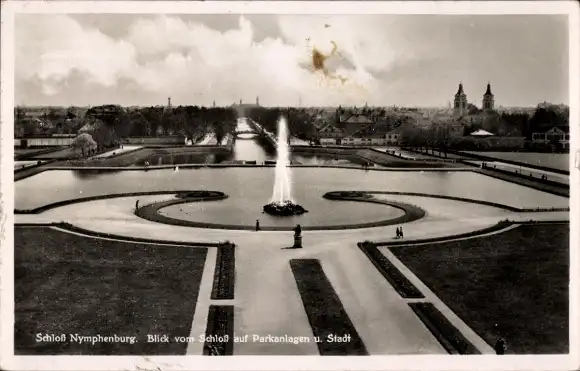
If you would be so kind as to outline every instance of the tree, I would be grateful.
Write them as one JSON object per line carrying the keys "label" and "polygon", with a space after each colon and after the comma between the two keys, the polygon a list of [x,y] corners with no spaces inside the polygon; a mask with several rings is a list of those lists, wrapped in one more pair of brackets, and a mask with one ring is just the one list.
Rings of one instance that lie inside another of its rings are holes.
{"label": "tree", "polygon": [[60,119],[60,116],[54,108],[49,108],[48,112],[47,113],[46,118],[50,121],[54,123]]}
{"label": "tree", "polygon": [[146,136],[150,135],[151,128],[149,122],[145,118],[141,112],[137,111],[133,111],[128,114],[128,119],[131,123],[129,125],[131,129],[129,136],[135,136],[139,137]]}
{"label": "tree", "polygon": [[427,143],[426,138],[427,138],[425,130],[418,128],[413,127],[409,127],[402,130],[400,136],[400,145],[404,147],[412,147],[416,148],[418,147],[422,147]]}
{"label": "tree", "polygon": [[96,150],[97,148],[97,144],[89,133],[82,133],[76,137],[73,141],[72,146],[75,149],[80,149],[83,157],[85,156],[85,153],[88,154]]}
{"label": "tree", "polygon": [[536,109],[529,122],[529,130],[526,136],[530,139],[533,132],[543,132],[555,126],[564,126],[569,125],[569,107],[563,107],[547,104],[540,104]]}

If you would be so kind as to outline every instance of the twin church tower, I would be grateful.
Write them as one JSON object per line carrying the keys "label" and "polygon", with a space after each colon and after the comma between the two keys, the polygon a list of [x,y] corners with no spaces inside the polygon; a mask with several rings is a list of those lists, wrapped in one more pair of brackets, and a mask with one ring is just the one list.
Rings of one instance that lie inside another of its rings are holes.
{"label": "twin church tower", "polygon": [[[468,106],[467,97],[464,92],[462,83],[460,83],[457,93],[455,94],[454,105],[454,114],[458,116],[462,116],[468,114]],[[491,91],[491,87],[488,82],[486,91],[483,96],[482,105],[482,109],[485,111],[490,111],[494,109],[494,96]]]}

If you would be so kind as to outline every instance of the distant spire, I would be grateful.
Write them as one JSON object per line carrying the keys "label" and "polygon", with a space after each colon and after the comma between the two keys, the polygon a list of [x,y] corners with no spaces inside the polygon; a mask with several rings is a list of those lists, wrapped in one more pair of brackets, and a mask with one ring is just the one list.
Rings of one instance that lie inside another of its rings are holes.
{"label": "distant spire", "polygon": [[487,91],[486,89],[485,95],[493,95],[491,91],[490,83],[488,81],[487,87]]}
{"label": "distant spire", "polygon": [[459,95],[464,94],[462,82],[461,84],[460,82],[458,90],[456,94],[457,95]]}

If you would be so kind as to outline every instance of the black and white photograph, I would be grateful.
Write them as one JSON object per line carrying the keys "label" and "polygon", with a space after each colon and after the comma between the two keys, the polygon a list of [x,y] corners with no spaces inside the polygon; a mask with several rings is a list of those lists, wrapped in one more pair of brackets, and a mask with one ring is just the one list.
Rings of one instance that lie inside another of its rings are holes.
{"label": "black and white photograph", "polygon": [[324,2],[4,1],[2,7],[1,231],[2,235],[2,368],[9,370],[74,369],[78,370],[293,369],[571,369],[580,367],[578,333],[578,120],[578,4],[566,1],[542,2]]}

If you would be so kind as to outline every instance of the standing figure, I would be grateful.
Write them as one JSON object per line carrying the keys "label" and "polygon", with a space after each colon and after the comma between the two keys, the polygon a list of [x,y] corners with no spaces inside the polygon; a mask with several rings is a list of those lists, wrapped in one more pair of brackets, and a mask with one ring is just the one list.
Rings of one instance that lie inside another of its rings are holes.
{"label": "standing figure", "polygon": [[401,226],[399,230],[400,236],[400,238],[404,238],[403,229]]}
{"label": "standing figure", "polygon": [[255,230],[258,231],[260,230],[260,224],[259,219],[256,219],[256,223]]}
{"label": "standing figure", "polygon": [[302,248],[302,243],[301,228],[300,224],[296,224],[298,225],[294,228],[294,243],[293,247],[296,248]]}
{"label": "standing figure", "polygon": [[506,350],[507,350],[507,346],[505,341],[503,338],[499,337],[494,346],[494,349],[497,355],[504,355]]}
{"label": "standing figure", "polygon": [[300,224],[297,224],[297,225],[294,230],[295,234],[295,236],[301,236],[301,228]]}
{"label": "standing figure", "polygon": [[398,226],[396,229],[396,239],[400,238],[400,230]]}

